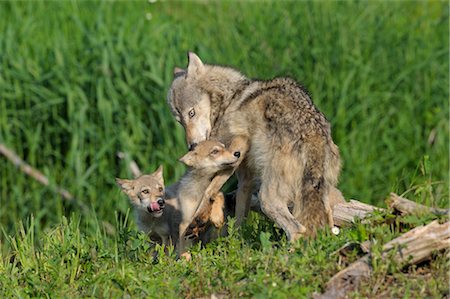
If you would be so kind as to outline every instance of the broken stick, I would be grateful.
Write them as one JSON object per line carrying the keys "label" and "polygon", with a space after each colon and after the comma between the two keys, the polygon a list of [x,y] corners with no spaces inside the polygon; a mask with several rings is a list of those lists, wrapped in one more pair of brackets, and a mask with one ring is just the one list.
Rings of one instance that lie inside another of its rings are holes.
{"label": "broken stick", "polygon": [[431,213],[437,215],[444,215],[449,213],[448,209],[433,208],[422,205],[402,197],[394,193],[391,193],[389,198],[386,201],[387,206],[399,212],[403,215],[417,213],[421,214],[426,213]]}
{"label": "broken stick", "polygon": [[[138,165],[134,160],[130,160],[129,165],[128,165],[131,172],[134,177],[137,178],[142,174]],[[120,159],[125,159],[127,155],[123,152],[118,152],[117,155]]]}
{"label": "broken stick", "polygon": [[[415,264],[421,262],[430,258],[433,252],[442,250],[450,247],[450,222],[441,224],[437,221],[433,221],[427,225],[418,227],[389,242],[383,246],[383,251],[381,258],[384,260],[391,256],[392,250],[396,251],[393,260],[398,263],[403,264]],[[315,299],[345,298],[348,292],[356,290],[362,279],[369,278],[372,272],[371,261],[371,255],[367,254],[353,263],[348,267],[334,275],[327,284],[324,294],[315,295]]]}

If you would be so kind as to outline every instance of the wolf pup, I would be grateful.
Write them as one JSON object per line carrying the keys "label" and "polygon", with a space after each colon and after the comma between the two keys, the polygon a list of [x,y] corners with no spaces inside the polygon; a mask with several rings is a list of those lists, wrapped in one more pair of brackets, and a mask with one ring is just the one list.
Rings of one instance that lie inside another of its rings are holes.
{"label": "wolf pup", "polygon": [[[237,162],[240,153],[227,150],[224,145],[216,141],[208,140],[200,143],[179,160],[190,168],[180,180],[180,181],[166,189],[166,198],[177,198],[182,212],[182,218],[179,227],[179,242],[177,245],[177,249],[180,255],[185,252],[186,248],[193,242],[185,238],[185,232],[191,222],[207,188],[218,171],[233,167],[233,164]],[[218,228],[222,226],[224,222],[224,216],[223,212],[224,198],[223,193],[219,191],[211,196],[212,203],[207,210],[208,216],[212,223]]]}
{"label": "wolf pup", "polygon": [[154,173],[141,176],[133,180],[121,179],[116,178],[116,181],[124,193],[128,195],[129,199],[133,206],[136,217],[136,221],[139,229],[149,235],[150,239],[158,241],[165,245],[175,245],[178,240],[179,231],[178,231],[181,218],[181,213],[179,209],[179,205],[176,199],[166,199],[164,195],[164,183],[162,165]]}
{"label": "wolf pup", "polygon": [[[334,226],[332,212],[328,199],[329,190],[336,186],[340,170],[340,158],[338,149],[332,140],[330,125],[323,114],[315,107],[309,95],[300,85],[290,78],[277,78],[266,81],[248,79],[238,71],[227,67],[204,64],[196,54],[188,53],[189,62],[186,71],[176,68],[167,99],[174,116],[185,128],[187,142],[190,147],[204,140],[216,139],[233,149],[233,142],[237,139],[242,146],[241,156],[236,165],[239,184],[237,193],[236,212],[238,225],[247,214],[249,209],[251,194],[255,187],[255,177],[261,180],[259,195],[262,211],[272,220],[285,231],[289,240],[293,241],[305,235],[314,235],[317,228],[327,225]],[[216,191],[234,171],[232,170],[215,178],[204,199]],[[288,207],[294,207],[291,212]]]}

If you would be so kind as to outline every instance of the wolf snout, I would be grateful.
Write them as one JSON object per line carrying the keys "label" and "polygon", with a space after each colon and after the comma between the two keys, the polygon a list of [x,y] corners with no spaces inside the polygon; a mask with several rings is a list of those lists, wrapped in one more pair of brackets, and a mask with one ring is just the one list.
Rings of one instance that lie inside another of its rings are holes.
{"label": "wolf snout", "polygon": [[157,203],[160,205],[158,206],[163,206],[165,204],[165,200],[163,198],[159,198],[157,201]]}

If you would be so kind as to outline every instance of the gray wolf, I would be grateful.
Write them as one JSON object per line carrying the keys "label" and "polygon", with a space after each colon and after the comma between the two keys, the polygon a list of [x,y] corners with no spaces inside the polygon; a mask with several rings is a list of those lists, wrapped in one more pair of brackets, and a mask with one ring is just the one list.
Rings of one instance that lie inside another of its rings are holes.
{"label": "gray wolf", "polygon": [[236,70],[227,67],[204,64],[196,54],[188,53],[189,62],[186,70],[175,69],[174,78],[168,93],[167,100],[173,115],[185,128],[187,145],[191,147],[204,140],[219,140],[232,150],[239,150],[241,156],[233,169],[224,171],[214,178],[201,202],[206,202],[209,196],[217,191],[235,170],[239,181],[236,202],[237,224],[241,223],[249,210],[251,194],[260,183],[259,196],[262,211],[272,220],[285,231],[289,240],[293,241],[303,236],[313,236],[319,227],[334,225],[328,195],[330,189],[336,186],[340,170],[340,158],[338,149],[332,140],[330,124],[322,113],[316,108],[307,92],[296,82],[289,78],[277,78],[266,81],[249,79]]}
{"label": "gray wolf", "polygon": [[[136,219],[139,229],[145,232],[153,239],[159,238],[164,245],[174,245],[180,256],[184,253],[187,247],[192,244],[192,240],[186,240],[184,233],[187,227],[191,222],[206,189],[217,172],[230,167],[238,160],[238,154],[228,151],[223,144],[216,141],[205,141],[198,144],[195,149],[189,152],[179,159],[189,168],[180,180],[164,189],[164,182],[161,167],[153,173],[148,175],[143,175],[134,180],[116,179],[117,183],[128,196],[135,209]],[[209,208],[206,212],[209,220],[217,229],[224,225],[224,209],[226,214],[230,213],[224,208],[224,196],[220,191],[210,197]],[[208,242],[218,235],[211,226],[207,229],[198,231],[195,236],[204,242]]]}

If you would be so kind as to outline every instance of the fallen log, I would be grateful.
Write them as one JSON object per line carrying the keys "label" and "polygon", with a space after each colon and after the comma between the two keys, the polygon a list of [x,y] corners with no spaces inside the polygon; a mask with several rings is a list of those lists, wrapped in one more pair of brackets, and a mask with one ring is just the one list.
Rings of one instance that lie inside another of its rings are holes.
{"label": "fallen log", "polygon": [[351,200],[348,202],[338,203],[332,207],[333,211],[333,216],[335,225],[340,227],[351,224],[355,222],[355,218],[363,219],[376,210],[382,210],[384,209],[367,204],[361,202],[356,200]]}
{"label": "fallen log", "polygon": [[442,215],[449,214],[449,209],[442,209],[429,207],[419,204],[407,199],[400,196],[394,193],[390,193],[390,197],[385,201],[388,207],[397,211],[402,215],[411,214],[417,214],[431,213],[437,215]]}
{"label": "fallen log", "polygon": [[[437,221],[433,221],[427,225],[418,227],[391,241],[384,245],[381,260],[392,258],[394,262],[404,265],[404,266],[418,263],[430,258],[433,252],[442,250],[450,247],[450,222],[441,224]],[[364,279],[369,278],[372,272],[371,261],[371,254],[367,254],[353,263],[348,267],[334,275],[327,284],[324,293],[315,295],[314,298],[318,299],[345,298],[348,293],[357,289],[360,282]],[[396,253],[392,256],[392,250]]]}

